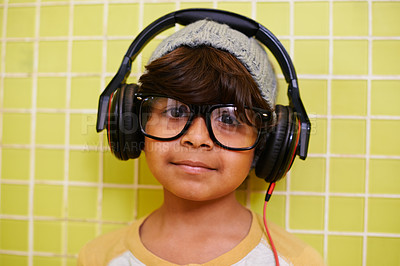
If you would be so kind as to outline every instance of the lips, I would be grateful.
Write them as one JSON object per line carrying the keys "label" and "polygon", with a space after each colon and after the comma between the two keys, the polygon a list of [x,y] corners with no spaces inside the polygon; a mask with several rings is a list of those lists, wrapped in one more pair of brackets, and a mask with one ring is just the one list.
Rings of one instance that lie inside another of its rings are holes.
{"label": "lips", "polygon": [[217,170],[217,169],[206,163],[198,161],[184,160],[180,161],[178,161],[172,162],[172,164],[180,167],[188,171],[200,172],[205,171],[210,171]]}

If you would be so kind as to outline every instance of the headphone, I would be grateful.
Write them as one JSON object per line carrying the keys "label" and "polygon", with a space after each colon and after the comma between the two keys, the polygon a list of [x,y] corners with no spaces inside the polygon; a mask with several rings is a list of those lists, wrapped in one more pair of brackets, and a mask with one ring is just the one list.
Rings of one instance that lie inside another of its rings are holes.
{"label": "headphone", "polygon": [[249,37],[254,37],[268,48],[279,63],[288,86],[289,106],[276,105],[275,113],[277,118],[276,124],[272,130],[268,132],[265,143],[261,143],[262,147],[255,165],[255,175],[270,183],[275,182],[282,178],[290,168],[297,154],[303,161],[307,156],[311,125],[307,114],[300,97],[296,72],[289,55],[278,39],[266,28],[252,19],[231,12],[213,9],[183,9],[165,15],[155,21],[145,28],[135,39],[130,46],[123,59],[118,71],[100,96],[97,119],[97,133],[107,128],[109,145],[113,154],[119,159],[124,160],[133,159],[139,157],[144,144],[144,136],[140,128],[138,118],[138,107],[134,101],[134,94],[139,86],[135,84],[125,84],[131,70],[132,63],[146,44],[161,32],[178,24],[185,26],[199,20],[208,19],[227,25]]}

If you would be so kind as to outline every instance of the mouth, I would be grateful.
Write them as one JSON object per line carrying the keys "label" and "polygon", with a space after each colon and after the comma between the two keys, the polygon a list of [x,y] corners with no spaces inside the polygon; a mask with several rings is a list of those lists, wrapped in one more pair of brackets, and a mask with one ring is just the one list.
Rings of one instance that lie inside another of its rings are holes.
{"label": "mouth", "polygon": [[217,169],[205,163],[198,161],[183,160],[181,161],[171,162],[171,164],[172,164],[179,167],[188,172],[195,173],[205,172],[209,171],[213,171],[217,170]]}

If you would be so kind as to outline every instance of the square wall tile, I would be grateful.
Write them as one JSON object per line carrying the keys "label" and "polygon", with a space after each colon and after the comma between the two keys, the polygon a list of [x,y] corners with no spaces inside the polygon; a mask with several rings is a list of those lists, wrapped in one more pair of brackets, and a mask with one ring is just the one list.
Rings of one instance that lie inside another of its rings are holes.
{"label": "square wall tile", "polygon": [[74,181],[93,182],[97,182],[99,178],[99,165],[100,157],[98,151],[85,151],[71,150],[69,160],[69,180]]}
{"label": "square wall tile", "polygon": [[110,232],[115,231],[122,228],[126,226],[125,224],[102,224],[101,229],[101,233],[99,234],[105,234]]}
{"label": "square wall tile", "polygon": [[308,114],[327,114],[327,82],[324,80],[309,80],[305,79],[301,81],[300,88],[300,93]]}
{"label": "square wall tile", "polygon": [[329,200],[329,223],[328,229],[331,231],[337,231],[344,232],[342,231],[353,232],[362,232],[364,228],[364,198],[339,197],[331,196]]}
{"label": "square wall tile", "polygon": [[247,197],[246,192],[245,190],[238,188],[235,192],[235,197],[238,202],[244,206],[246,206]]}
{"label": "square wall tile", "polygon": [[135,209],[136,207],[135,190],[128,188],[103,188],[102,209],[102,219],[108,221],[131,222],[134,218]]}
{"label": "square wall tile", "polygon": [[332,235],[328,237],[328,265],[362,265],[363,251],[363,238],[356,236],[340,236]]}
{"label": "square wall tile", "polygon": [[0,210],[0,214],[11,215],[28,215],[28,211],[29,207],[28,205],[29,201],[29,187],[26,185],[2,184],[1,183],[0,190],[0,203],[1,201]]}
{"label": "square wall tile", "polygon": [[329,3],[324,1],[321,2],[296,2],[294,5],[294,31],[295,35],[329,35]]}
{"label": "square wall tile", "polygon": [[64,208],[63,201],[64,190],[63,186],[51,185],[42,185],[36,184],[34,187],[34,207],[33,211],[34,215],[41,216],[48,216],[60,218],[64,216]]}
{"label": "square wall tile", "polygon": [[400,259],[400,255],[398,247],[400,246],[400,238],[382,237],[367,237],[367,250],[368,250],[366,258],[366,266],[381,265],[398,265]]}
{"label": "square wall tile", "polygon": [[20,220],[16,220],[0,219],[0,236],[1,234],[0,243],[0,250],[6,250],[21,251],[28,252],[28,221]]}
{"label": "square wall tile", "polygon": [[300,160],[296,160],[293,165],[291,170],[290,183],[290,189],[293,191],[304,191],[321,192],[325,191],[325,182],[326,160],[323,158],[316,158],[310,157],[306,161]]}
{"label": "square wall tile", "polygon": [[68,50],[68,41],[40,41],[39,44],[39,58],[38,71],[43,73],[62,72],[67,72]]}
{"label": "square wall tile", "polygon": [[139,32],[139,4],[135,3],[111,3],[108,8],[107,34],[113,36],[136,36]]}
{"label": "square wall tile", "polygon": [[0,254],[0,265],[28,265],[28,256],[16,255]]}
{"label": "square wall tile", "polygon": [[335,154],[364,154],[366,147],[366,123],[364,120],[342,119],[332,119],[331,126],[332,126],[331,133],[331,152]]}
{"label": "square wall tile", "polygon": [[24,113],[3,113],[3,144],[30,144],[31,120],[31,115]]}
{"label": "square wall tile", "polygon": [[400,113],[400,106],[398,103],[398,99],[400,99],[400,82],[397,80],[371,80],[371,115],[389,115],[398,116]]}
{"label": "square wall tile", "polygon": [[364,159],[352,158],[330,158],[330,175],[329,182],[330,180],[329,188],[330,192],[339,193],[364,193],[365,189],[366,164]]}
{"label": "square wall tile", "polygon": [[[255,171],[253,168],[249,173],[249,177],[248,177],[246,182],[248,182],[247,184],[251,191],[257,191],[257,192],[261,191],[265,192],[268,187],[269,183],[268,183],[263,179],[260,178],[255,175]],[[275,191],[285,191],[286,189],[286,178],[283,178],[277,182],[275,187]]]}
{"label": "square wall tile", "polygon": [[282,35],[290,35],[290,6],[288,2],[256,2],[256,21],[263,25],[277,36]]}
{"label": "square wall tile", "polygon": [[212,1],[203,1],[199,0],[196,2],[197,1],[180,2],[180,8],[184,9],[189,8],[213,8],[213,4]]}
{"label": "square wall tile", "polygon": [[96,131],[96,114],[84,114],[74,113],[70,115],[70,144],[77,145],[82,145],[86,147],[91,146],[99,146],[99,135]]}
{"label": "square wall tile", "polygon": [[37,84],[37,99],[36,103],[38,108],[65,108],[66,104],[66,88],[67,82],[66,78],[56,77],[39,77]]}
{"label": "square wall tile", "polygon": [[71,68],[72,72],[79,72],[100,73],[102,70],[103,58],[103,54],[102,41],[90,40],[85,40],[83,41],[74,41],[72,45],[72,64]]}
{"label": "square wall tile", "polygon": [[60,181],[64,179],[64,171],[65,173],[64,164],[64,151],[60,150],[36,149],[35,152],[35,180],[60,180]]}
{"label": "square wall tile", "polygon": [[397,63],[400,61],[400,53],[397,52],[400,50],[400,40],[375,40],[372,44],[372,73],[375,75],[400,75],[400,64]]}
{"label": "square wall tile", "polygon": [[324,197],[314,196],[290,196],[289,219],[289,225],[290,229],[316,230],[323,230],[324,226],[324,217],[325,201]]}
{"label": "square wall tile", "polygon": [[6,42],[6,46],[5,65],[5,71],[13,73],[32,73],[33,69],[33,43],[29,42]]}
{"label": "square wall tile", "polygon": [[68,217],[75,219],[97,219],[98,197],[98,187],[86,187],[70,186],[68,189]]}
{"label": "square wall tile", "polygon": [[333,74],[340,75],[364,75],[368,74],[368,41],[360,40],[333,40]]}
{"label": "square wall tile", "polygon": [[400,25],[400,2],[381,1],[383,2],[372,2],[372,34],[376,36],[400,36],[400,28],[394,25]]}
{"label": "square wall tile", "polygon": [[60,181],[64,179],[64,174],[65,170],[64,163],[64,151],[55,149],[35,149],[35,180],[58,180]]}
{"label": "square wall tile", "polygon": [[35,256],[34,256],[33,259],[33,266],[62,266],[63,264],[63,260],[65,260],[64,258],[56,257]]}
{"label": "square wall tile", "polygon": [[72,78],[71,83],[71,100],[70,107],[73,109],[96,109],[98,105],[98,100],[101,88],[101,82],[100,78],[96,77],[75,77],[77,78]]}
{"label": "square wall tile", "polygon": [[107,183],[128,184],[133,184],[134,180],[134,160],[123,161],[119,160],[114,156],[110,153],[105,153],[103,159],[103,182]]}
{"label": "square wall tile", "polygon": [[62,222],[56,221],[34,221],[33,228],[34,235],[33,244],[33,250],[37,252],[48,252],[62,254],[62,245],[63,235]]}
{"label": "square wall tile", "polygon": [[73,31],[74,36],[89,36],[102,35],[103,31],[103,5],[76,5],[74,8]]}
{"label": "square wall tile", "polygon": [[1,165],[1,178],[4,179],[27,180],[30,178],[30,150],[26,149],[14,149],[2,148]]}
{"label": "square wall tile", "polygon": [[[172,2],[161,2],[157,3],[147,2],[143,4],[143,25],[146,26],[150,24],[155,20],[164,15],[168,13],[176,10],[176,4]],[[174,32],[173,28],[163,32],[160,36],[167,36]]]}
{"label": "square wall tile", "polygon": [[323,235],[315,234],[304,234],[296,233],[298,234],[294,234],[294,235],[308,244],[312,247],[319,253],[322,255],[324,250],[324,237]]}
{"label": "square wall tile", "polygon": [[[268,203],[266,214],[267,219],[284,228],[285,227],[286,207],[286,197],[282,195],[273,195]],[[250,199],[251,209],[262,216],[265,197],[265,193],[251,193]]]}
{"label": "square wall tile", "polygon": [[369,193],[388,194],[400,194],[400,182],[398,181],[398,177],[396,173],[400,173],[400,164],[399,160],[391,159],[371,159],[369,165]]}
{"label": "square wall tile", "polygon": [[396,198],[369,198],[368,203],[368,232],[381,233],[387,233],[400,234],[400,199]]}
{"label": "square wall tile", "polygon": [[[3,20],[4,14],[4,10],[3,12],[4,8],[2,6],[0,9],[0,17],[1,21],[5,21]],[[3,26],[0,30],[0,33],[2,37],[3,35]],[[0,0],[0,4],[4,4],[3,3],[4,0],[2,0],[1,2]]]}
{"label": "square wall tile", "polygon": [[36,1],[32,0],[10,0],[9,3],[14,3],[12,4],[17,3],[15,4],[20,3],[31,3]]}
{"label": "square wall tile", "polygon": [[60,145],[65,143],[65,114],[51,113],[38,113],[36,116],[36,141],[35,139],[36,144],[60,144]]}
{"label": "square wall tile", "polygon": [[251,13],[252,7],[251,3],[247,2],[242,2],[230,1],[226,2],[220,1],[218,2],[217,3],[217,8],[220,9],[225,10],[243,15],[249,17],[251,17]]}
{"label": "square wall tile", "polygon": [[[61,36],[68,36],[69,27],[70,5],[66,5],[64,6],[40,6],[40,24],[39,35],[48,37]],[[57,27],[53,26],[57,24]]]}
{"label": "square wall tile", "polygon": [[[122,61],[124,56],[128,49],[132,41],[130,40],[108,40],[107,43],[106,67],[106,72],[116,73]],[[136,65],[134,64],[133,63],[132,68]],[[149,45],[153,42],[151,42],[147,45]],[[148,61],[144,61],[142,62],[146,62]]]}
{"label": "square wall tile", "polygon": [[139,184],[145,184],[160,185],[159,183],[152,174],[148,166],[144,152],[143,153],[139,158]]}
{"label": "square wall tile", "polygon": [[359,1],[345,1],[341,2],[333,1],[333,34],[336,36],[368,36],[368,3]]}
{"label": "square wall tile", "polygon": [[163,201],[163,190],[147,189],[139,189],[138,192],[138,199],[137,214],[137,218],[139,218],[144,216],[148,214],[157,208],[160,207]]}
{"label": "square wall tile", "polygon": [[[276,103],[278,104],[285,105],[289,105],[289,100],[287,94],[288,84],[287,84],[285,79],[279,79],[278,77],[277,82],[277,87],[278,87]],[[303,82],[307,82],[307,84],[309,84],[304,86],[311,87],[308,81],[302,80],[300,86],[299,84],[300,89],[300,93],[302,97],[303,103],[306,101],[303,96]],[[313,85],[315,84],[314,82]]]}
{"label": "square wall tile", "polygon": [[395,120],[371,120],[371,145],[370,143],[371,149],[370,148],[371,154],[378,155],[400,155],[400,140],[398,136],[398,132],[400,132],[400,122]]}
{"label": "square wall tile", "polygon": [[327,123],[326,119],[320,118],[312,118],[311,121],[311,125],[310,140],[308,153],[324,153],[326,152],[327,138]]}
{"label": "square wall tile", "polygon": [[328,74],[329,70],[329,41],[323,40],[296,40],[295,45],[294,52],[295,50],[294,58],[294,62],[298,74]]}
{"label": "square wall tile", "polygon": [[361,80],[332,80],[331,87],[331,113],[334,115],[358,115],[363,116],[367,114],[367,81]]}
{"label": "square wall tile", "polygon": [[73,222],[69,221],[67,227],[68,236],[67,251],[68,254],[77,254],[82,247],[88,242],[96,237],[96,224],[92,223],[84,222]]}
{"label": "square wall tile", "polygon": [[7,30],[6,28],[7,37],[34,37],[35,17],[35,7],[13,7],[8,7],[7,16]]}
{"label": "square wall tile", "polygon": [[4,78],[3,99],[3,107],[6,108],[27,108],[25,109],[31,108],[32,104],[32,78]]}

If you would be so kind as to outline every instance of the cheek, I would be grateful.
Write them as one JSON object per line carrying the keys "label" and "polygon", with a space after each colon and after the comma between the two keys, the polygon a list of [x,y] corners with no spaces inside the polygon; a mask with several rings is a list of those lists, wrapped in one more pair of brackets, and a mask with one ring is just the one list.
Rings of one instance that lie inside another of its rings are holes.
{"label": "cheek", "polygon": [[252,164],[254,156],[254,152],[255,151],[251,150],[249,151],[235,152],[231,152],[223,156],[226,173],[230,176],[236,176],[245,178],[248,174]]}

